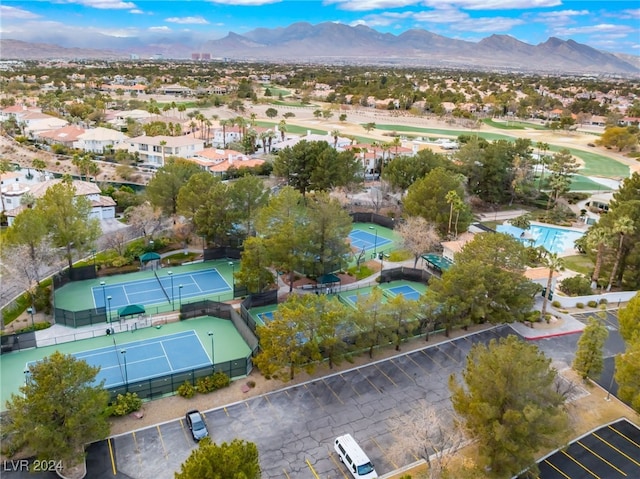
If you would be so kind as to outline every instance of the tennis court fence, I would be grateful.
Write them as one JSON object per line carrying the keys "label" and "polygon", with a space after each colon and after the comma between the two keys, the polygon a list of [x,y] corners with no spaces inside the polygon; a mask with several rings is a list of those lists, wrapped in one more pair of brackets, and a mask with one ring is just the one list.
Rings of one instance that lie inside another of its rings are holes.
{"label": "tennis court fence", "polygon": [[219,318],[230,320],[245,342],[252,349],[252,355],[256,353],[258,348],[258,339],[255,333],[255,328],[251,329],[243,319],[242,315],[230,304],[207,300],[203,300],[185,304],[181,304],[180,315],[181,320],[204,316],[213,316]]}
{"label": "tennis court fence", "polygon": [[240,306],[240,317],[243,322],[252,332],[255,336],[257,325],[255,320],[250,313],[249,310],[254,307],[258,307],[276,304],[278,304],[278,290],[272,290],[267,292],[252,294],[243,300]]}
{"label": "tennis court fence", "polygon": [[136,393],[141,399],[146,400],[156,399],[161,397],[175,395],[178,387],[187,382],[194,386],[197,384],[198,379],[209,376],[214,372],[223,372],[233,379],[247,376],[251,371],[253,367],[251,359],[251,354],[249,356],[228,361],[216,363],[215,367],[207,366],[177,373],[173,373],[158,377],[130,383],[107,389],[110,393],[111,401],[115,400],[119,394],[124,394],[127,392]]}
{"label": "tennis court fence", "polygon": [[384,227],[391,229],[395,228],[396,223],[395,219],[390,217],[371,212],[355,212],[350,214],[354,223],[372,223]]}
{"label": "tennis court fence", "polygon": [[395,268],[383,270],[380,275],[380,283],[382,283],[400,280],[404,280],[417,282],[428,283],[433,275],[426,270],[404,267],[398,267],[400,268]]}

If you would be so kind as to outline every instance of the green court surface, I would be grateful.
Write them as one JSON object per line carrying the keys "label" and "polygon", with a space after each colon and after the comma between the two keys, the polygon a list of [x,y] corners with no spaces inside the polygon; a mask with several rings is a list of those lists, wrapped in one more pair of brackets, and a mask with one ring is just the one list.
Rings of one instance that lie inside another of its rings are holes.
{"label": "green court surface", "polygon": [[[100,288],[100,282],[104,281],[109,286],[141,280],[154,280],[151,287],[156,288],[154,272],[149,270],[82,281],[71,282],[55,291],[54,295],[55,307],[71,311],[81,311],[95,308],[94,299],[92,288]],[[229,265],[229,260],[222,260],[218,261],[210,261],[169,268],[162,268],[155,271],[159,276],[165,280],[170,270],[175,277],[182,274],[215,269],[229,285],[233,285],[232,275],[234,268],[238,268],[238,261],[234,262],[234,266]],[[181,302],[184,304],[200,299],[208,299],[218,301],[227,301],[232,299],[233,294],[231,289],[227,292],[211,295],[205,295],[201,297],[191,297]],[[171,311],[172,308],[168,301],[161,304],[153,304],[145,308],[148,314]],[[178,310],[180,300],[178,278],[174,284],[174,305]]]}
{"label": "green court surface", "polygon": [[[104,334],[94,338],[8,353],[2,355],[0,363],[0,410],[6,410],[6,402],[12,394],[19,394],[19,387],[25,382],[25,375],[26,365],[31,362],[40,360],[56,351],[66,354],[78,353],[94,349],[114,346],[114,338],[118,349],[125,349],[127,343],[145,339],[156,338],[180,332],[194,330],[208,355],[211,356],[211,338],[208,333],[213,332],[216,364],[236,359],[251,356],[251,349],[242,338],[231,321],[223,319],[210,317],[202,317],[163,325],[159,328],[155,327],[144,328],[129,332],[118,333],[108,336]],[[183,354],[189,354],[188,350]]]}
{"label": "green court surface", "polygon": [[606,186],[594,181],[587,177],[580,175],[572,175],[571,180],[570,191],[602,191],[610,189]]}
{"label": "green court surface", "polygon": [[[376,235],[385,242],[378,247],[376,245],[376,253],[381,253],[388,254],[392,251],[400,249],[402,239],[394,230],[372,223],[353,223],[352,231],[359,230],[370,233],[372,235]],[[352,246],[352,255],[350,265],[355,265],[358,256],[361,252],[361,250],[354,246]],[[371,256],[373,252],[370,248],[365,250],[365,257],[363,258],[364,262],[373,258]]]}
{"label": "green court surface", "polygon": [[[391,298],[395,296],[393,290],[408,287],[418,293],[423,294],[426,292],[427,288],[426,284],[410,281],[401,280],[382,284],[378,286],[383,291],[382,303],[387,303],[387,298]],[[375,286],[370,286],[366,287],[349,289],[349,287],[338,288],[339,292],[335,295],[344,303],[355,308],[358,298],[365,297],[370,294],[372,290]]]}

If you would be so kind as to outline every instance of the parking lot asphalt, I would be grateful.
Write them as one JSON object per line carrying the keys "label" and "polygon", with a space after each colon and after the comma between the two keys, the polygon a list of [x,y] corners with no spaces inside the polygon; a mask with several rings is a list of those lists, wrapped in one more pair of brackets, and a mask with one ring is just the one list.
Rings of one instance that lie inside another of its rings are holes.
{"label": "parking lot asphalt", "polygon": [[[258,444],[263,478],[315,478],[347,478],[349,473],[340,463],[332,448],[332,443],[336,436],[350,432],[374,463],[379,475],[416,460],[414,456],[395,462],[388,454],[389,447],[395,440],[390,431],[389,422],[394,417],[409,413],[419,400],[444,409],[451,408],[447,383],[450,374],[461,372],[466,356],[473,344],[513,334],[509,326],[502,326],[431,346],[425,342],[425,348],[257,397],[224,407],[203,412],[213,440],[219,443],[239,438]],[[182,419],[163,424],[111,438],[114,461],[118,472],[135,479],[170,479],[195,446]]]}
{"label": "parking lot asphalt", "polygon": [[574,441],[567,447],[560,451],[554,453],[540,461],[540,479],[558,479],[599,478],[603,479],[634,478],[640,477],[640,429],[625,419],[600,428]]}

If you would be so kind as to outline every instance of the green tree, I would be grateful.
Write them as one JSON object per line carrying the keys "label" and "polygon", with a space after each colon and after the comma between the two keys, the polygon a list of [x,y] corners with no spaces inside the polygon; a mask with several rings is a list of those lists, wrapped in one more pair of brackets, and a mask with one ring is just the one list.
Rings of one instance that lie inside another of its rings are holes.
{"label": "green tree", "polygon": [[164,166],[160,168],[149,182],[146,189],[146,195],[152,205],[160,207],[165,215],[170,217],[176,215],[178,211],[178,195],[181,188],[195,173],[202,173],[199,165],[190,161],[173,157],[169,157]]}
{"label": "green tree", "polygon": [[363,127],[367,132],[370,132],[376,128],[376,123],[374,122],[371,122],[364,124]]}
{"label": "green tree", "polygon": [[626,341],[630,341],[636,333],[640,336],[640,293],[637,293],[627,304],[627,305],[619,310],[618,317],[621,337]]}
{"label": "green tree", "polygon": [[273,319],[263,326],[258,326],[257,334],[260,339],[261,350],[255,358],[255,363],[265,377],[276,377],[285,381],[294,379],[296,372],[304,368],[309,372],[313,370],[315,362],[321,359],[317,338],[311,325],[318,325],[313,298],[308,295],[290,295],[285,303],[281,303],[274,315]]}
{"label": "green tree", "polygon": [[349,320],[349,312],[348,307],[335,298],[330,298],[326,295],[308,295],[315,299],[314,309],[318,318],[318,344],[323,354],[324,358],[328,359],[329,368],[332,369],[335,364],[339,364],[348,350],[348,346],[345,340],[349,336],[353,337],[355,332]]}
{"label": "green tree", "polygon": [[419,326],[416,318],[419,308],[419,301],[407,299],[401,293],[388,300],[384,307],[389,316],[390,322],[394,324],[393,340],[395,344],[395,350],[399,351],[402,340],[408,338],[411,333]]}
{"label": "green tree", "polygon": [[257,177],[248,175],[240,178],[231,184],[230,192],[231,206],[238,221],[244,225],[244,234],[250,236],[254,234],[254,223],[258,210],[267,203],[269,196],[269,191],[265,186],[263,180]]}
{"label": "green tree", "polygon": [[610,148],[617,148],[618,152],[621,152],[626,149],[631,149],[638,144],[638,134],[636,129],[635,133],[630,127],[612,126],[605,128],[604,132],[598,140],[596,140],[596,144]]}
{"label": "green tree", "polygon": [[271,119],[277,117],[278,115],[278,111],[274,108],[267,108],[265,111],[266,116]]}
{"label": "green tree", "polygon": [[394,319],[388,313],[388,309],[384,308],[382,302],[383,295],[382,290],[378,287],[374,287],[368,295],[358,296],[356,307],[356,311],[353,315],[354,322],[358,330],[357,345],[368,349],[369,357],[373,358],[374,349],[379,346],[389,343],[393,338]]}
{"label": "green tree", "polygon": [[193,450],[191,454],[181,466],[180,471],[175,473],[175,479],[257,479],[261,478],[258,449],[254,443],[236,439],[229,443],[224,442],[218,446],[207,437],[200,441],[197,449]]}
{"label": "green tree", "polygon": [[326,191],[338,186],[344,186],[354,183],[356,176],[360,170],[360,165],[351,151],[338,152],[325,141],[314,141],[310,142],[303,140],[292,147],[288,147],[280,151],[274,162],[274,174],[287,180],[287,184],[298,190],[304,197],[309,190],[320,191]]}
{"label": "green tree", "polygon": [[209,191],[215,184],[220,182],[221,180],[207,172],[201,172],[193,174],[180,188],[177,199],[177,213],[192,221],[198,211],[202,206],[204,198],[208,195]]}
{"label": "green tree", "polygon": [[208,242],[212,242],[219,245],[226,245],[229,241],[228,233],[232,231],[237,218],[237,213],[232,209],[231,197],[229,192],[230,188],[226,183],[219,182],[215,182],[203,198],[201,207],[195,213],[193,220],[196,230],[200,235],[204,235]]}
{"label": "green tree", "polygon": [[52,246],[64,249],[64,254],[70,268],[72,267],[74,250],[80,253],[86,253],[92,249],[101,232],[99,220],[91,217],[92,206],[90,200],[85,196],[76,196],[76,190],[71,182],[64,180],[48,188],[45,194],[37,200],[35,207],[40,213],[50,234]]}
{"label": "green tree", "polygon": [[68,465],[75,464],[83,458],[85,444],[105,438],[110,431],[106,413],[109,396],[102,383],[94,384],[99,368],[90,366],[84,361],[56,351],[52,355],[32,364],[28,368],[27,381],[20,389],[21,395],[12,394],[7,403],[8,420],[4,431],[11,439],[13,448],[17,450],[25,448],[41,460],[64,460]]}
{"label": "green tree", "polygon": [[481,458],[489,468],[488,474],[494,477],[511,477],[530,467],[535,467],[535,455],[540,449],[559,445],[558,437],[567,431],[567,416],[562,406],[564,399],[554,386],[558,371],[550,367],[551,361],[534,345],[524,343],[512,335],[499,341],[493,340],[487,345],[481,343],[474,345],[468,355],[462,376],[463,384],[452,374],[449,381],[453,408],[464,420],[466,428],[478,444]]}
{"label": "green tree", "polygon": [[615,363],[615,380],[619,386],[618,393],[618,397],[623,401],[630,405],[636,412],[640,413],[640,333],[636,332],[629,341],[625,341],[625,352],[616,356]]}
{"label": "green tree", "polygon": [[466,325],[488,321],[494,323],[511,322],[525,319],[532,308],[534,294],[539,290],[538,286],[526,279],[523,274],[528,258],[527,249],[513,237],[499,233],[484,233],[475,235],[473,240],[466,244],[460,252],[456,254],[455,263],[438,278],[431,279],[426,295],[427,305],[444,325],[447,335],[453,325]]}
{"label": "green tree", "polygon": [[610,241],[610,234],[602,225],[598,224],[588,230],[585,236],[585,240],[586,246],[589,252],[595,252],[595,260],[594,269],[591,276],[591,288],[596,289],[598,285],[598,282],[602,265],[605,248]]}
{"label": "green tree", "polygon": [[577,161],[568,149],[563,149],[554,155],[549,166],[550,173],[548,182],[551,192],[547,206],[547,210],[551,209],[552,201],[556,203],[561,195],[569,191],[573,175],[578,171],[579,166]]}
{"label": "green tree", "polygon": [[612,229],[614,233],[618,235],[618,244],[616,250],[616,255],[614,264],[610,276],[607,288],[607,291],[610,291],[612,287],[617,274],[620,263],[624,253],[624,242],[625,236],[633,233],[635,228],[632,218],[625,216],[621,216],[615,220]]}
{"label": "green tree", "polygon": [[345,240],[352,228],[352,219],[335,198],[331,198],[328,193],[320,192],[308,197],[306,207],[306,237],[308,241],[307,246],[304,251],[304,260],[303,265],[306,271],[312,271],[318,276],[342,268],[345,256],[349,254],[350,248]]}
{"label": "green tree", "polygon": [[552,253],[542,248],[540,256],[541,262],[544,267],[548,268],[548,273],[547,280],[541,313],[541,318],[546,320],[546,313],[549,300],[552,294],[552,289],[553,277],[555,273],[564,270],[564,260],[556,253]]}
{"label": "green tree", "polygon": [[417,180],[423,177],[432,170],[437,167],[442,167],[446,169],[452,169],[451,162],[443,155],[435,153],[428,149],[420,150],[415,156],[404,156],[396,157],[385,166],[383,173],[383,179],[389,183],[393,189],[403,192],[413,184]]}
{"label": "green tree", "polygon": [[[451,191],[455,191],[459,198],[465,198],[464,189],[459,177],[441,167],[437,167],[431,171],[423,178],[418,180],[410,186],[404,201],[405,210],[407,214],[414,216],[421,216],[428,222],[434,224],[442,235],[446,235],[450,209],[450,205],[447,201],[447,194]],[[459,227],[464,230],[470,223],[472,218],[471,211],[468,205],[464,204],[459,215]]]}
{"label": "green tree", "polygon": [[596,379],[602,373],[604,366],[603,351],[604,345],[609,333],[602,319],[597,317],[591,317],[578,342],[578,346],[573,363],[573,369],[577,371],[585,382],[589,378]]}
{"label": "green tree", "polygon": [[270,255],[265,246],[265,242],[260,237],[250,237],[244,240],[240,268],[235,274],[235,279],[241,284],[247,287],[249,293],[257,293],[262,292],[265,287],[271,285],[274,279],[273,275],[268,268],[270,265]]}

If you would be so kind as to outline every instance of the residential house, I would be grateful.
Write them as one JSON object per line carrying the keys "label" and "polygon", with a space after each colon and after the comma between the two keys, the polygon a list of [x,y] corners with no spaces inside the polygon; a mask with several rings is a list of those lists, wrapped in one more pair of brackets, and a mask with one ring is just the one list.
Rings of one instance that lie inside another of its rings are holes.
{"label": "residential house", "polygon": [[191,160],[199,164],[205,170],[210,172],[215,176],[224,176],[228,169],[233,167],[238,168],[251,168],[264,164],[265,160],[250,157],[240,152],[234,150],[224,149],[207,148],[197,153]]}
{"label": "residential house", "polygon": [[199,152],[204,150],[204,140],[195,138],[188,136],[139,136],[140,137],[131,138],[117,147],[126,149],[131,153],[138,152],[141,162],[145,165],[157,168],[162,167],[167,157],[172,156],[188,159],[192,158]]}
{"label": "residential house", "polygon": [[88,130],[84,133],[78,136],[78,140],[73,143],[74,148],[80,149],[86,152],[90,152],[103,154],[107,148],[113,148],[127,139],[126,135],[119,131],[102,127]]}
{"label": "residential house", "polygon": [[36,139],[47,144],[57,144],[72,148],[75,141],[78,141],[80,135],[84,134],[87,131],[83,128],[75,125],[68,125],[64,127],[54,130],[41,132],[36,135]]}
{"label": "residential house", "polygon": [[[91,203],[92,207],[90,217],[102,220],[115,218],[115,211],[116,203],[111,197],[102,195],[99,186],[91,182],[76,180],[72,182],[75,189],[75,195],[87,197]],[[42,197],[50,187],[63,181],[62,179],[53,179],[33,184],[23,184],[16,188],[12,188],[9,192],[12,202],[13,209],[9,209],[8,202],[6,214],[9,226],[11,226],[16,216],[26,208],[21,203],[21,199],[24,194],[28,192],[36,199]]]}

